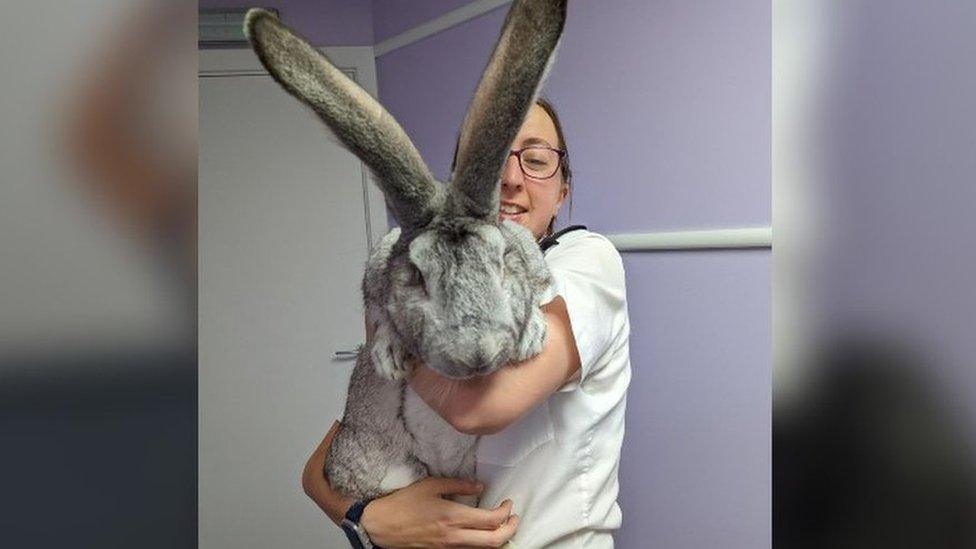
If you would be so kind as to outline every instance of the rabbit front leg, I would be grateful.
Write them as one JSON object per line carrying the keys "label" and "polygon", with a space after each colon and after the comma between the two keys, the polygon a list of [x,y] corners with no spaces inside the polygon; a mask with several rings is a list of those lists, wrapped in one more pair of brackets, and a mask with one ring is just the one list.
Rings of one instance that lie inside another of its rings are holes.
{"label": "rabbit front leg", "polygon": [[407,379],[408,369],[407,356],[403,348],[388,322],[384,321],[377,324],[369,350],[371,361],[379,374],[389,380],[399,381]]}
{"label": "rabbit front leg", "polygon": [[409,450],[411,436],[406,430],[400,414],[405,386],[404,382],[390,381],[377,372],[367,349],[362,349],[352,373],[341,428],[335,437],[326,460],[326,475],[333,487],[350,497],[360,498],[381,495],[409,483],[425,474],[425,469],[416,462]]}
{"label": "rabbit front leg", "polygon": [[371,340],[367,343],[370,359],[377,373],[386,379],[397,381],[406,379],[408,371],[408,356],[387,312],[392,292],[391,288],[393,281],[391,262],[393,251],[399,240],[400,228],[394,228],[381,241],[373,251],[367,263],[362,285],[367,324],[371,329]]}

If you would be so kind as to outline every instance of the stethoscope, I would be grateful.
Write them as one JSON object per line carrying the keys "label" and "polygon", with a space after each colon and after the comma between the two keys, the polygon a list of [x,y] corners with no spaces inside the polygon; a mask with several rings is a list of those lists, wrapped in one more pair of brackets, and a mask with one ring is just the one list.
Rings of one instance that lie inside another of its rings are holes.
{"label": "stethoscope", "polygon": [[538,243],[542,252],[544,252],[550,248],[558,244],[558,238],[570,232],[577,230],[584,230],[587,228],[582,225],[572,225],[552,234],[542,238]]}

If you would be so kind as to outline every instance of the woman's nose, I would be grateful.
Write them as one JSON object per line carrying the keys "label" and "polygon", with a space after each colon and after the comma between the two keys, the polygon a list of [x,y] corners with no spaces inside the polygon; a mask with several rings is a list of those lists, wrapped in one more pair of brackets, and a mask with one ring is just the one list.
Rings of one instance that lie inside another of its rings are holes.
{"label": "woman's nose", "polygon": [[517,156],[513,154],[508,157],[502,174],[502,187],[506,190],[519,190],[523,185],[523,175],[519,164],[519,160]]}

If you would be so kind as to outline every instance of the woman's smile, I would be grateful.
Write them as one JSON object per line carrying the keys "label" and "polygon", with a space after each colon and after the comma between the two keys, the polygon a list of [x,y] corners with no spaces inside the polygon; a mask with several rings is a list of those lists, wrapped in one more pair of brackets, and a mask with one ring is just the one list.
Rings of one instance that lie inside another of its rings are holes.
{"label": "woman's smile", "polygon": [[506,201],[502,201],[500,206],[499,217],[499,222],[508,219],[514,221],[517,223],[522,224],[528,210],[527,208],[514,202]]}

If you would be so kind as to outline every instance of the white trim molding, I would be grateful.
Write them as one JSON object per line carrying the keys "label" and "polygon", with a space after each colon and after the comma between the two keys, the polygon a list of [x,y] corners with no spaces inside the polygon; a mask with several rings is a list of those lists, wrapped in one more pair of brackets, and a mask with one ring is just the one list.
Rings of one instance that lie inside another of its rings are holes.
{"label": "white trim molding", "polygon": [[747,228],[662,232],[619,234],[606,235],[620,252],[679,250],[772,248],[772,227],[754,227]]}
{"label": "white trim molding", "polygon": [[468,21],[511,2],[513,0],[476,0],[463,6],[380,42],[374,45],[374,53],[376,58]]}

